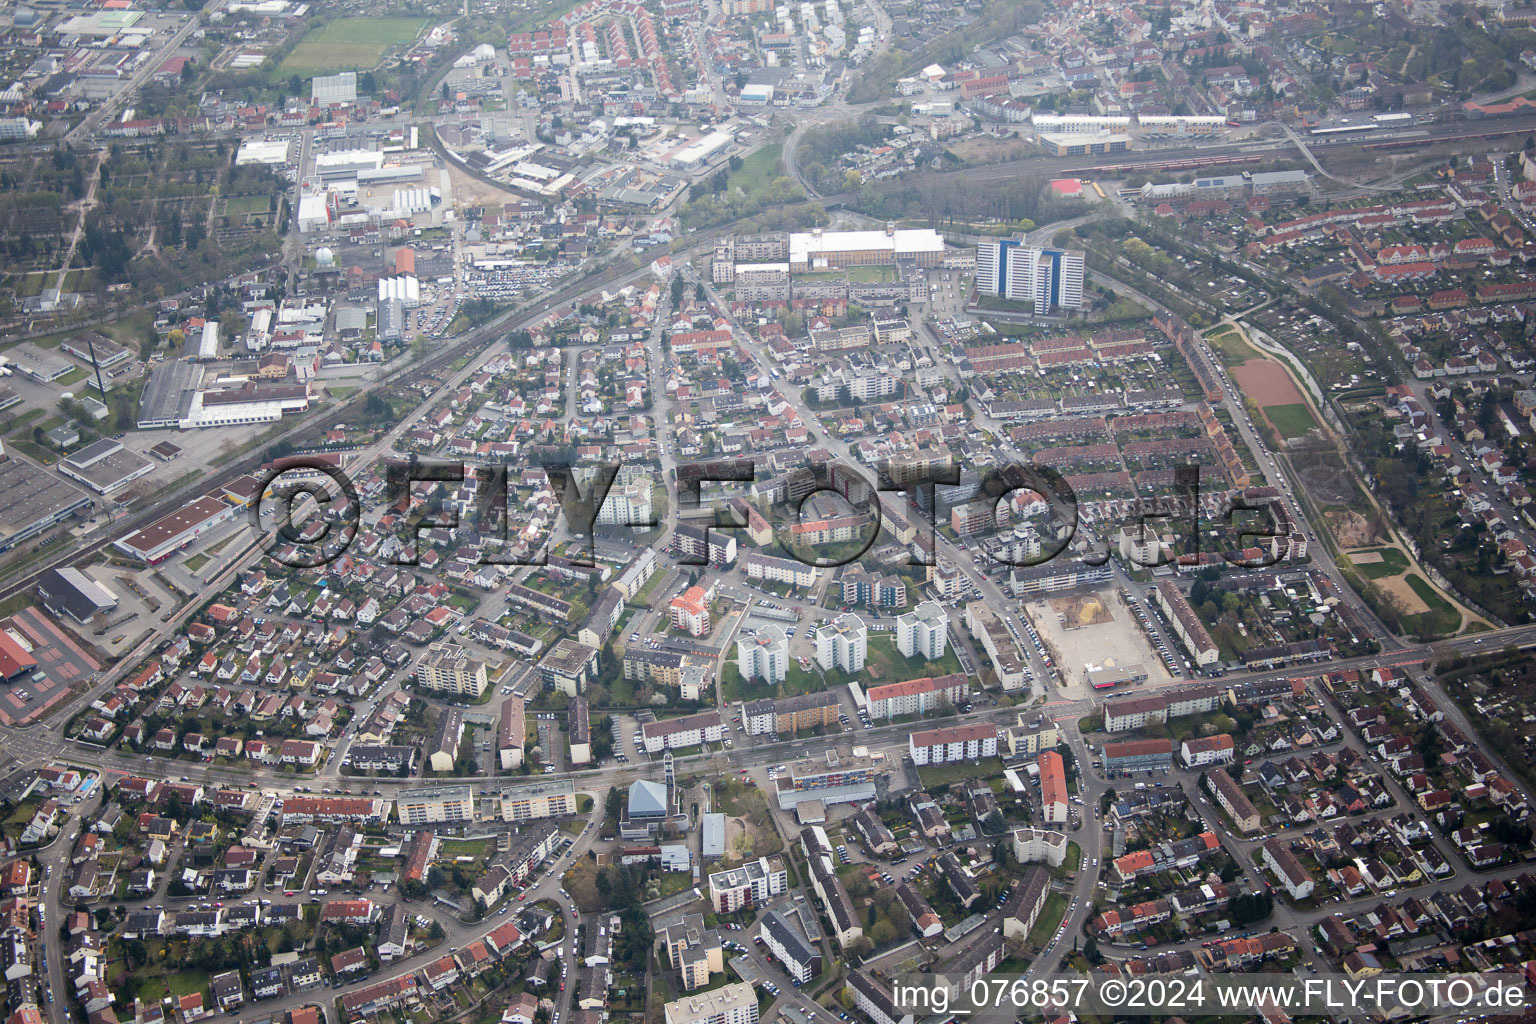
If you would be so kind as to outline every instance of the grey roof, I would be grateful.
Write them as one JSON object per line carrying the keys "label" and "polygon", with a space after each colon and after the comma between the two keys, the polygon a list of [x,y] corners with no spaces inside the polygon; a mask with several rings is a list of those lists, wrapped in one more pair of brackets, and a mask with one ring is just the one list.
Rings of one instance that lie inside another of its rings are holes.
{"label": "grey roof", "polygon": [[701,848],[702,856],[706,858],[723,856],[725,849],[725,816],[722,812],[702,815],[702,844]]}
{"label": "grey roof", "polygon": [[814,965],[819,959],[819,952],[813,944],[781,915],[776,911],[770,911],[762,916],[762,926],[783,950],[785,957],[800,966]]}
{"label": "grey roof", "polygon": [[83,621],[101,611],[108,611],[117,607],[118,602],[115,596],[80,570],[72,567],[60,569],[50,569],[39,582],[38,590],[45,595],[45,605],[51,610],[63,609],[78,620]]}
{"label": "grey roof", "polygon": [[629,791],[628,805],[630,817],[664,817],[667,813],[667,791],[664,784],[646,780],[639,780],[632,784]]}

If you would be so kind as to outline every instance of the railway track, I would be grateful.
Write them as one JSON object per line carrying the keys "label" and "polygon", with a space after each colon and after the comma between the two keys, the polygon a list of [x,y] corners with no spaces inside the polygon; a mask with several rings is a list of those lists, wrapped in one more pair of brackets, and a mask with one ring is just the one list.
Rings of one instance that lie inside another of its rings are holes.
{"label": "railway track", "polygon": [[579,279],[546,298],[543,308],[520,307],[503,313],[466,334],[464,338],[359,389],[338,406],[324,410],[219,469],[200,477],[198,481],[163,498],[151,507],[106,530],[83,547],[61,547],[58,553],[22,570],[22,574],[0,584],[0,601],[32,587],[47,571],[91,557],[118,539],[163,517],[169,509],[195,495],[218,489],[263,464],[267,448],[285,441],[291,444],[345,421],[371,393],[381,389],[397,389],[414,386],[464,355],[478,351],[501,335],[543,315],[545,311],[615,279],[638,272],[634,266],[619,266]]}

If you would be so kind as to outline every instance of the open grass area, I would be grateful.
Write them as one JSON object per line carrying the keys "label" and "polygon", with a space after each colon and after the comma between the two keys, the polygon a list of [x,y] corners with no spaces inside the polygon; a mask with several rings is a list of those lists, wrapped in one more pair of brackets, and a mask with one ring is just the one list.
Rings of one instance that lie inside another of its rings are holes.
{"label": "open grass area", "polygon": [[1356,560],[1361,553],[1357,552],[1351,559],[1353,569],[1369,579],[1374,580],[1400,575],[1408,566],[1407,556],[1398,548],[1382,548],[1375,551],[1381,556],[1381,561],[1372,561],[1360,562]]}
{"label": "open grass area", "polygon": [[761,677],[745,681],[734,663],[727,663],[722,667],[720,679],[721,694],[725,699],[735,701],[748,701],[771,698],[779,698],[819,691],[826,688],[821,677],[814,668],[807,670],[801,669],[797,662],[791,662],[784,683],[769,686]]}
{"label": "open grass area", "polygon": [[180,996],[206,992],[209,984],[209,977],[206,972],[191,970],[178,970],[174,972],[145,978],[141,984],[138,994],[139,999],[148,1004],[157,1004],[167,995]]}
{"label": "open grass area", "polygon": [[473,857],[477,859],[483,858],[490,849],[491,840],[463,840],[455,841],[451,840],[441,843],[441,859],[446,860],[463,856]]}
{"label": "open grass area", "polygon": [[1263,413],[1280,433],[1286,439],[1304,436],[1309,432],[1317,428],[1317,423],[1305,403],[1292,403],[1283,405],[1267,406],[1263,407]]}
{"label": "open grass area", "polygon": [[1229,328],[1208,335],[1207,340],[1211,347],[1219,353],[1222,359],[1228,367],[1241,365],[1259,354],[1241,338],[1236,331]]}
{"label": "open grass area", "polygon": [[1028,937],[1028,942],[1038,947],[1046,944],[1059,926],[1067,906],[1067,897],[1059,892],[1052,891],[1047,897],[1046,901]]}
{"label": "open grass area", "polygon": [[918,767],[918,774],[924,787],[931,790],[936,787],[949,785],[966,780],[984,778],[999,774],[1003,771],[1002,761],[997,756],[973,761],[954,762],[934,765],[926,765]]}
{"label": "open grass area", "polygon": [[87,371],[80,366],[76,366],[61,377],[57,379],[56,384],[62,387],[66,387],[71,386],[83,380],[87,377]]}
{"label": "open grass area", "polygon": [[919,658],[905,658],[896,647],[894,635],[890,632],[870,633],[868,640],[866,667],[867,674],[882,683],[899,681],[927,676],[935,677],[962,672],[960,662],[952,649],[947,646],[943,657],[935,661],[926,661]]}
{"label": "open grass area", "polygon": [[743,159],[741,167],[728,175],[728,190],[740,189],[745,192],[749,193],[766,188],[775,178],[783,176],[781,144],[772,144],[759,149]]}
{"label": "open grass area", "polygon": [[858,283],[891,283],[896,281],[897,270],[895,266],[874,265],[870,266],[857,266],[848,268],[848,277],[851,282]]}
{"label": "open grass area", "polygon": [[184,565],[187,571],[195,573],[201,570],[211,559],[207,554],[201,553],[190,556],[185,560]]}
{"label": "open grass area", "polygon": [[341,18],[310,31],[272,73],[275,81],[296,74],[306,77],[350,70],[367,70],[375,67],[390,47],[412,41],[428,23],[424,18]]}
{"label": "open grass area", "polygon": [[51,465],[58,461],[58,454],[28,439],[17,438],[13,437],[6,442],[10,447],[20,451],[37,462],[44,465]]}
{"label": "open grass area", "polygon": [[1460,627],[1461,616],[1429,583],[1417,574],[1410,574],[1405,577],[1405,583],[1431,608],[1428,612],[1404,617],[1404,625],[1419,636],[1432,636],[1448,634]]}

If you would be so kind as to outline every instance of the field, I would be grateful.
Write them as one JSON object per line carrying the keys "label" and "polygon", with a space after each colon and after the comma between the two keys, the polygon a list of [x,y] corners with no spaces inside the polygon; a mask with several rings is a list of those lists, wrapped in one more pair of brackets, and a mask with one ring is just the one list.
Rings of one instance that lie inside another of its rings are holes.
{"label": "field", "polygon": [[1208,343],[1218,353],[1229,368],[1240,366],[1258,355],[1235,331],[1230,328],[1214,332],[1207,336]]}
{"label": "field", "polygon": [[1368,579],[1377,580],[1397,575],[1404,571],[1408,565],[1406,555],[1398,548],[1384,548],[1372,551],[1352,553],[1349,557],[1357,571]]}
{"label": "field", "polygon": [[1275,436],[1273,442],[1282,445],[1293,439],[1304,436],[1319,426],[1284,366],[1270,360],[1253,359],[1231,368],[1230,373],[1240,392],[1248,400],[1250,411],[1255,408],[1269,424]]}
{"label": "field", "polygon": [[1403,624],[1421,636],[1435,636],[1453,633],[1461,626],[1462,616],[1425,580],[1417,574],[1410,574],[1405,577],[1406,584],[1430,610],[1412,617],[1405,616]]}
{"label": "field", "polygon": [[974,761],[952,762],[919,766],[917,770],[924,789],[931,790],[974,779],[982,779],[1002,774],[1003,766],[1000,758],[992,757]]}
{"label": "field", "polygon": [[1303,399],[1285,369],[1276,362],[1252,360],[1232,369],[1231,374],[1245,397],[1264,408],[1302,403]]}
{"label": "field", "polygon": [[1060,892],[1052,891],[1048,894],[1046,902],[1028,936],[1028,942],[1032,945],[1038,947],[1045,945],[1049,941],[1061,922],[1067,907],[1067,897]]}
{"label": "field", "polygon": [[740,168],[729,173],[727,189],[732,190],[738,189],[749,194],[766,188],[774,179],[783,175],[781,160],[782,152],[782,144],[772,144],[760,148],[743,159]]}
{"label": "field", "polygon": [[308,33],[273,72],[274,79],[281,79],[296,74],[306,77],[350,70],[368,70],[376,66],[391,46],[412,41],[426,25],[426,20],[417,18],[345,18],[335,20]]}
{"label": "field", "polygon": [[1282,405],[1266,406],[1263,410],[1265,416],[1284,438],[1288,439],[1305,436],[1319,425],[1303,402]]}

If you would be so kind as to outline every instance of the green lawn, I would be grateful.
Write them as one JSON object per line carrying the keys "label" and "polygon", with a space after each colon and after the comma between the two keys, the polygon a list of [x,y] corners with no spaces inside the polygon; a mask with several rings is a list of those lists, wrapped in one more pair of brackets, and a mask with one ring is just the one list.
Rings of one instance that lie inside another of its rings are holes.
{"label": "green lawn", "polygon": [[1229,328],[1208,335],[1207,340],[1210,345],[1221,357],[1228,367],[1241,365],[1258,354],[1233,330]]}
{"label": "green lawn", "polygon": [[58,454],[28,439],[12,438],[6,442],[9,446],[22,452],[39,463],[45,465],[51,465],[58,460]]}
{"label": "green lawn", "polygon": [[1361,563],[1355,560],[1359,553],[1351,557],[1352,568],[1367,578],[1374,580],[1399,575],[1408,567],[1407,556],[1397,548],[1376,549],[1382,557],[1382,561]]}
{"label": "green lawn", "polygon": [[164,976],[156,976],[147,978],[141,983],[138,995],[140,999],[146,1003],[157,1003],[167,995],[180,996],[203,992],[207,990],[209,983],[209,974],[201,971],[178,970]]}
{"label": "green lawn", "polygon": [[246,214],[258,214],[265,215],[270,212],[270,199],[266,196],[256,195],[233,196],[225,201],[224,215],[235,217]]}
{"label": "green lawn", "polygon": [[918,773],[924,787],[930,789],[972,779],[986,778],[1001,773],[1004,769],[1000,757],[992,757],[973,762],[968,761],[919,766]]}
{"label": "green lawn", "polygon": [[782,151],[782,144],[775,143],[761,148],[743,159],[741,167],[737,170],[729,172],[727,190],[740,189],[748,194],[766,188],[774,179],[784,175],[781,161]]}
{"label": "green lawn", "polygon": [[1410,574],[1405,577],[1405,582],[1431,609],[1427,612],[1404,617],[1404,625],[1413,632],[1421,636],[1433,636],[1451,633],[1460,626],[1461,616],[1431,585],[1417,574]]}
{"label": "green lawn", "polygon": [[492,840],[467,840],[455,841],[451,840],[441,843],[441,859],[446,861],[461,856],[470,856],[478,859],[485,856]]}
{"label": "green lawn", "polygon": [[60,386],[66,387],[78,383],[86,378],[88,372],[82,367],[76,366],[54,382]]}
{"label": "green lawn", "polygon": [[905,658],[896,647],[894,635],[888,631],[869,634],[866,668],[867,674],[883,683],[900,681],[928,676],[935,677],[962,672],[962,668],[952,648],[947,647],[943,658],[936,661],[924,661],[919,658]]}
{"label": "green lawn", "polygon": [[1047,897],[1046,902],[1028,936],[1028,943],[1037,946],[1042,946],[1049,941],[1062,920],[1067,904],[1067,897],[1059,892],[1051,891]]}
{"label": "green lawn", "polygon": [[350,70],[367,70],[375,67],[389,47],[413,41],[427,24],[427,19],[401,17],[338,18],[309,32],[272,73],[275,81],[295,74],[306,77]]}
{"label": "green lawn", "polygon": [[856,283],[890,283],[896,280],[896,267],[883,265],[849,267],[847,272],[849,281]]}
{"label": "green lawn", "polygon": [[724,699],[743,702],[771,698],[779,698],[820,691],[826,688],[821,677],[814,667],[810,670],[801,669],[798,663],[792,660],[783,683],[774,686],[766,684],[761,678],[744,680],[734,662],[727,663],[722,667],[720,679],[721,694]]}
{"label": "green lawn", "polygon": [[1318,426],[1316,421],[1305,404],[1300,403],[1262,407],[1264,414],[1285,439],[1304,436]]}
{"label": "green lawn", "polygon": [[185,560],[184,565],[187,571],[195,573],[201,570],[211,560],[207,554],[200,553],[190,556]]}

